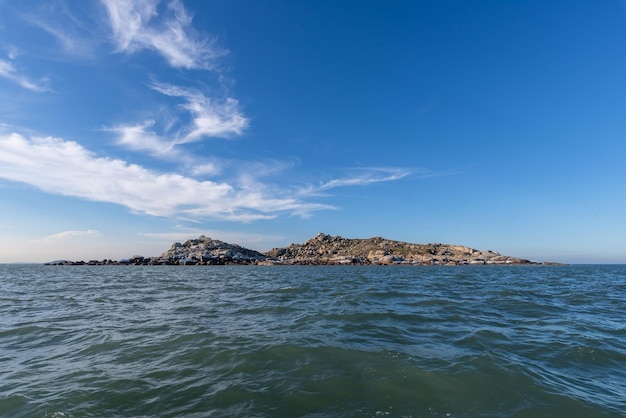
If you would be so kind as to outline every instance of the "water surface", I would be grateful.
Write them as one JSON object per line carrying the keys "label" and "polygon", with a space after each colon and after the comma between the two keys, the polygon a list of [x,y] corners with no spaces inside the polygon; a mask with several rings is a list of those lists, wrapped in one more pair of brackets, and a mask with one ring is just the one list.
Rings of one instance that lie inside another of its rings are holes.
{"label": "water surface", "polygon": [[331,267],[173,266],[70,266],[0,265],[0,415],[10,417],[156,416],[171,417],[622,417],[626,406],[626,266],[493,266],[431,267],[335,266]]}

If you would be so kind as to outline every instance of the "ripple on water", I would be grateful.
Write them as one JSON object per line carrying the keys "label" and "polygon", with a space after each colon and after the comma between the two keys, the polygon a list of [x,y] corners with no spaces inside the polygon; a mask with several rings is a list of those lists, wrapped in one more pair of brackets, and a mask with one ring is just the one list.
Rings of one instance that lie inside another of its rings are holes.
{"label": "ripple on water", "polygon": [[626,326],[619,305],[626,297],[626,270],[624,266],[450,268],[302,267],[227,267],[221,268],[0,266],[0,358],[7,371],[0,380],[0,416],[256,416],[260,417],[323,416],[570,417],[619,416],[626,408]]}

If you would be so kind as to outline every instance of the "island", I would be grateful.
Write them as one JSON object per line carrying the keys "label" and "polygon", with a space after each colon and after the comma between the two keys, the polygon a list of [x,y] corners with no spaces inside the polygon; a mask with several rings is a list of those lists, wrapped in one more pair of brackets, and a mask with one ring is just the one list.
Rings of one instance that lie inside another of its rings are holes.
{"label": "island", "polygon": [[188,240],[183,243],[175,242],[170,249],[155,257],[132,256],[126,259],[116,260],[105,259],[101,260],[79,261],[55,260],[44,264],[49,265],[447,265],[559,265],[552,262],[538,262],[500,254],[491,250],[481,251],[464,246],[437,243],[423,244],[410,243],[375,237],[364,239],[354,239],[320,233],[302,244],[295,244],[282,248],[275,248],[264,253],[204,236]]}

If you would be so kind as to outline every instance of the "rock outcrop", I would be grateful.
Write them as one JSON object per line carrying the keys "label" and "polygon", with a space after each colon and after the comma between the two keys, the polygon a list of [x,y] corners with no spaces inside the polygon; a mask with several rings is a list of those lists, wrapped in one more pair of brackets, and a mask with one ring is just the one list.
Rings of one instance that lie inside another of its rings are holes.
{"label": "rock outcrop", "polygon": [[363,264],[387,265],[394,264],[431,265],[485,265],[500,264],[504,265],[535,264],[542,264],[519,258],[507,256],[491,251],[481,251],[463,246],[434,243],[430,244],[416,244],[391,240],[380,237],[375,237],[367,239],[350,239],[321,233],[302,244],[293,244],[285,248],[275,248],[265,254],[276,264],[314,265]]}
{"label": "rock outcrop", "polygon": [[268,258],[260,252],[242,247],[236,244],[230,244],[219,240],[215,240],[202,235],[197,239],[188,240],[183,243],[175,242],[170,249],[162,254],[160,259],[169,264],[207,264],[211,265],[228,264],[248,264],[252,262],[262,261]]}

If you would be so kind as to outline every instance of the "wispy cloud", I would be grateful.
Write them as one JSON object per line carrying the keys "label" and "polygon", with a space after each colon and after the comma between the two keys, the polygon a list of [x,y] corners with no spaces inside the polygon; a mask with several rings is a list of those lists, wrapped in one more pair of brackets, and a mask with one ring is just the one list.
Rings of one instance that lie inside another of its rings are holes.
{"label": "wispy cloud", "polygon": [[103,129],[117,135],[117,144],[136,151],[146,151],[155,156],[167,156],[176,157],[178,153],[173,148],[176,141],[168,140],[149,129],[155,125],[155,120],[148,120],[141,123],[127,125],[123,124]]}
{"label": "wispy cloud", "polygon": [[72,230],[60,232],[52,235],[47,236],[36,241],[46,243],[56,243],[70,240],[75,238],[88,236],[93,237],[99,235],[99,231],[90,229],[88,230]]}
{"label": "wispy cloud", "polygon": [[230,98],[218,100],[207,97],[198,90],[181,87],[163,83],[154,83],[151,88],[167,96],[182,98],[185,103],[181,106],[193,116],[193,127],[182,131],[177,137],[177,143],[195,142],[205,137],[227,137],[233,134],[240,135],[250,122],[240,112],[237,100]]}
{"label": "wispy cloud", "polygon": [[191,27],[192,17],[185,9],[181,2],[177,0],[173,0],[168,3],[164,10],[158,10],[159,0],[101,0],[107,11],[109,24],[113,35],[113,40],[117,47],[117,51],[131,53],[145,49],[152,50],[163,56],[171,66],[179,68],[196,69],[210,69],[215,68],[216,60],[227,52],[215,46],[215,40],[199,34]]}
{"label": "wispy cloud", "polygon": [[237,187],[223,182],[201,181],[174,173],[159,173],[122,160],[99,157],[75,142],[56,138],[36,138],[28,139],[18,134],[0,135],[0,178],[28,184],[50,193],[76,197],[88,200],[113,203],[125,206],[136,212],[157,216],[176,217],[197,219],[204,218],[244,221],[273,218],[282,212],[305,216],[313,211],[331,208],[327,205],[304,202],[296,197],[283,194],[268,195],[264,189],[251,190]]}
{"label": "wispy cloud", "polygon": [[440,172],[435,172],[427,169],[421,168],[385,167],[360,167],[346,170],[354,174],[333,179],[316,185],[310,184],[300,187],[297,194],[302,197],[325,196],[329,190],[344,187],[364,187],[378,183],[397,181],[407,178],[418,178],[423,179],[433,177],[446,176],[456,174],[454,171]]}
{"label": "wispy cloud", "polygon": [[185,112],[191,115],[191,120],[187,124],[179,121],[188,121],[187,117],[172,117],[166,124],[160,124],[161,130],[157,129],[157,124],[155,120],[147,120],[140,123],[121,124],[103,129],[117,135],[117,144],[130,149],[140,151],[147,151],[154,156],[172,158],[184,157],[176,147],[183,144],[200,141],[207,138],[214,137],[228,138],[233,135],[241,135],[249,123],[247,118],[240,112],[237,100],[230,98],[220,100],[207,97],[201,92],[195,89],[187,88],[160,83],[156,83],[151,86],[155,91],[171,97],[183,98],[184,103],[180,106]]}
{"label": "wispy cloud", "polygon": [[338,187],[353,186],[365,186],[370,184],[398,180],[412,174],[413,170],[401,168],[385,168],[378,167],[374,168],[361,169],[359,174],[354,176],[334,179],[322,184],[318,188],[318,190],[322,191]]}
{"label": "wispy cloud", "polygon": [[0,76],[12,81],[29,90],[40,92],[48,91],[48,87],[46,86],[45,82],[36,82],[31,80],[27,77],[20,74],[18,72],[12,63],[8,61],[4,60],[0,60]]}
{"label": "wispy cloud", "polygon": [[6,46],[7,56],[10,60],[13,60],[17,58],[19,54],[19,51],[17,47],[13,45]]}
{"label": "wispy cloud", "polygon": [[[99,10],[94,9],[89,1],[73,4],[69,7],[65,0],[49,0],[25,6],[21,5],[21,18],[45,32],[55,39],[60,48],[47,48],[43,44],[39,45],[38,55],[52,57],[56,60],[69,58],[92,59],[97,55],[98,47],[102,44],[101,27],[98,23]],[[76,11],[81,9],[88,10],[86,14],[76,15]]]}

